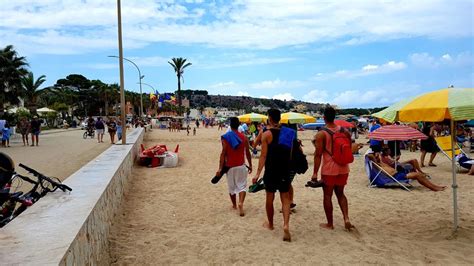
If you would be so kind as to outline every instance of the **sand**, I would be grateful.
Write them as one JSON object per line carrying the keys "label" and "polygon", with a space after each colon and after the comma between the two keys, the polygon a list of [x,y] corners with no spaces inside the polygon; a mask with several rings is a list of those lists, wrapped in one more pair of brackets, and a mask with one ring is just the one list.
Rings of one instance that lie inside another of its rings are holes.
{"label": "sand", "polygon": [[[452,191],[433,192],[415,182],[413,192],[397,189],[367,188],[368,180],[364,171],[363,157],[358,157],[351,167],[351,173],[346,191],[349,203],[349,213],[356,230],[352,232],[345,232],[337,200],[333,198],[334,208],[335,230],[321,229],[318,224],[326,221],[322,205],[322,190],[303,187],[312,173],[312,156],[308,155],[310,170],[306,174],[297,176],[294,182],[296,210],[290,221],[292,243],[282,242],[282,216],[278,211],[281,207],[278,196],[275,201],[275,231],[270,231],[261,227],[266,218],[264,206],[265,193],[248,194],[245,203],[246,217],[239,217],[238,212],[231,209],[225,178],[215,186],[209,182],[217,169],[220,150],[219,132],[215,129],[198,129],[197,136],[186,136],[186,132],[177,133],[155,130],[146,136],[146,145],[161,143],[173,147],[180,143],[180,162],[178,168],[158,169],[137,166],[134,170],[134,178],[123,204],[123,208],[114,221],[110,239],[111,248],[110,257],[113,264],[337,264],[474,264],[474,177],[463,174],[458,175],[460,228],[457,234],[452,235]],[[432,175],[432,182],[443,185],[451,185],[450,162],[440,154],[435,160],[439,167],[429,167],[424,170]],[[300,134],[307,155],[314,152],[310,142],[313,132],[306,131]],[[419,158],[419,153],[404,152],[402,158]],[[256,168],[257,162],[254,158],[253,163]]]}

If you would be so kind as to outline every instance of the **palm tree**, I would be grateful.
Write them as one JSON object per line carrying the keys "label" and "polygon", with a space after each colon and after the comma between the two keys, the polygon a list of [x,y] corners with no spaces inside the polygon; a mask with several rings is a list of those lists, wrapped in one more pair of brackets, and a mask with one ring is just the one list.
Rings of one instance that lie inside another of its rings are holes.
{"label": "palm tree", "polygon": [[26,68],[29,65],[26,61],[25,57],[20,57],[14,49],[13,45],[9,45],[4,48],[0,50],[0,114],[2,114],[4,110],[5,103],[15,104],[19,104],[19,98],[22,94],[22,89],[21,78],[27,74],[28,72]]}
{"label": "palm tree", "polygon": [[178,114],[180,115],[182,114],[181,101],[181,79],[184,72],[184,69],[189,66],[193,64],[189,62],[187,63],[186,64],[187,59],[179,58],[172,58],[172,62],[167,62],[173,67],[178,79],[178,108],[179,106]]}
{"label": "palm tree", "polygon": [[38,98],[42,91],[37,89],[46,81],[46,77],[45,75],[41,75],[40,77],[35,80],[32,72],[27,72],[29,73],[25,76],[21,78],[22,88],[23,86],[24,93],[23,93],[25,101],[27,107],[30,111],[30,113],[36,113]]}

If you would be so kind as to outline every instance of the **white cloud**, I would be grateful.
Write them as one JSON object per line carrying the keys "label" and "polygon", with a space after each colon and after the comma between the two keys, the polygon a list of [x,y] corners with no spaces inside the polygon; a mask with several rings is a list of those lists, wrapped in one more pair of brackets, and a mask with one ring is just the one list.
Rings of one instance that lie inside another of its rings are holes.
{"label": "white cloud", "polygon": [[312,90],[302,97],[303,101],[315,103],[328,103],[329,101],[329,94],[327,91],[323,90]]}
{"label": "white cloud", "polygon": [[238,60],[232,60],[232,58],[227,58],[226,62],[215,62],[207,63],[204,65],[198,66],[199,68],[206,69],[230,68],[235,67],[241,67],[259,65],[264,65],[273,64],[284,63],[297,60],[297,58],[287,57],[277,58],[253,57],[255,58],[250,58],[242,60],[236,59]]}
{"label": "white cloud", "polygon": [[378,74],[384,74],[388,73],[403,70],[408,66],[403,62],[390,61],[386,63],[381,65],[368,64],[364,66],[360,69],[354,70],[341,70],[333,72],[327,73],[318,73],[313,77],[317,80],[325,80],[337,78],[353,78],[366,76]]}
{"label": "white cloud", "polygon": [[249,97],[250,96],[248,92],[239,91],[238,93],[237,91],[237,96],[244,96]]}
{"label": "white cloud", "polygon": [[253,89],[290,89],[299,88],[304,86],[304,82],[298,81],[291,81],[281,80],[277,78],[278,79],[272,80],[268,80],[250,84],[248,86]]}
{"label": "white cloud", "polygon": [[403,99],[408,95],[415,95],[420,92],[420,88],[418,85],[408,84],[389,84],[389,85],[368,89],[351,89],[338,91],[323,89],[312,90],[302,97],[303,100],[314,103],[328,103],[337,105],[344,108],[351,107],[380,107],[392,104]]}
{"label": "white cloud", "polygon": [[287,101],[292,100],[295,98],[290,94],[292,93],[280,93],[282,94],[277,94],[272,97],[272,99],[276,99],[284,101],[286,100]]}
{"label": "white cloud", "polygon": [[[273,1],[247,0],[228,2],[213,1],[209,2],[198,0],[191,5],[187,5],[183,2],[167,1],[149,1],[129,0],[122,3],[124,46],[134,48],[143,47],[152,43],[164,42],[179,44],[204,44],[210,46],[261,49],[270,49],[289,46],[299,46],[314,43],[326,44],[333,41],[354,45],[364,43],[411,37],[444,38],[471,37],[473,33],[472,28],[465,26],[472,24],[472,2],[468,0],[457,0],[455,5],[450,0],[426,1],[401,0],[397,1],[355,1],[349,0],[329,1],[291,1],[287,0]],[[80,53],[116,47],[116,11],[115,1],[98,0],[92,1],[62,0],[19,0],[15,1],[0,0],[0,45],[12,43],[17,46],[23,45],[24,53]],[[56,38],[48,38],[48,31],[56,32]]]}
{"label": "white cloud", "polygon": [[270,97],[263,95],[262,95],[257,98],[266,99],[270,99]]}
{"label": "white cloud", "polygon": [[438,57],[433,56],[428,53],[415,53],[410,55],[409,57],[412,64],[418,67],[427,68],[435,68],[448,66],[449,67],[462,67],[471,66],[474,59],[470,51],[465,51],[453,56],[448,53]]}

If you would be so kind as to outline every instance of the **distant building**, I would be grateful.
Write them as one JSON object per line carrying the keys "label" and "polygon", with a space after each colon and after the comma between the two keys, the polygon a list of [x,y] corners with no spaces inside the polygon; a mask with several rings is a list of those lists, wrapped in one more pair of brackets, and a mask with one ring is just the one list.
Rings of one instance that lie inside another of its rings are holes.
{"label": "distant building", "polygon": [[268,112],[267,111],[271,108],[264,105],[260,104],[260,105],[252,107],[252,110],[255,111],[262,113]]}
{"label": "distant building", "polygon": [[188,117],[189,117],[193,119],[199,118],[200,116],[200,111],[198,109],[193,108],[189,110],[191,111],[190,112]]}
{"label": "distant building", "polygon": [[296,112],[303,113],[307,110],[307,106],[303,104],[299,104],[295,106],[294,105],[294,110],[295,108]]}

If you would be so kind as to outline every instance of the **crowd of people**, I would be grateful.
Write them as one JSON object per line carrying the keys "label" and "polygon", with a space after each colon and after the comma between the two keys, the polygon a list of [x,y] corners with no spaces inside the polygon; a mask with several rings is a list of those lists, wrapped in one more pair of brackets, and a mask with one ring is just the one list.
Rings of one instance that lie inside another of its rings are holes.
{"label": "crowd of people", "polygon": [[[37,116],[33,116],[30,120],[25,117],[20,118],[20,119],[16,125],[17,132],[21,134],[22,138],[23,146],[37,146],[39,145],[39,137],[41,130],[41,120],[39,120]],[[1,141],[2,139],[1,146],[4,147],[10,147],[10,137],[14,134],[12,125],[10,125],[6,120],[0,120],[1,136]],[[31,136],[31,145],[30,144],[30,134]]]}
{"label": "crowd of people", "polygon": [[[222,149],[219,162],[219,167],[216,175],[220,175],[224,169],[228,169],[227,174],[228,191],[233,208],[238,209],[240,216],[245,216],[244,205],[247,188],[247,175],[252,173],[253,169],[250,151],[250,142],[245,133],[250,132],[257,135],[253,141],[253,148],[261,144],[261,153],[252,183],[256,184],[262,180],[265,187],[266,195],[265,207],[267,218],[263,226],[270,230],[274,230],[274,209],[273,204],[276,192],[279,192],[282,207],[283,221],[283,241],[291,241],[290,224],[290,211],[297,205],[293,203],[294,190],[291,184],[296,173],[291,164],[293,149],[301,149],[301,142],[297,140],[296,130],[280,125],[281,113],[276,109],[269,109],[268,114],[268,120],[266,124],[240,125],[238,118],[234,117],[230,119],[230,128],[222,137]],[[323,187],[323,204],[327,220],[319,226],[328,229],[334,229],[333,217],[332,196],[335,192],[342,213],[346,230],[351,230],[355,227],[350,222],[348,211],[348,205],[344,190],[349,174],[349,163],[342,165],[335,163],[333,156],[329,151],[333,144],[332,133],[341,131],[340,127],[334,124],[336,112],[331,106],[324,110],[324,117],[326,124],[326,130],[319,131],[316,135],[313,142],[315,149],[313,176],[308,182],[309,187]],[[348,141],[350,145],[350,132],[344,131]],[[350,148],[348,152],[352,154]]]}
{"label": "crowd of people", "polygon": [[[258,184],[262,179],[266,193],[265,209],[268,217],[263,226],[270,230],[274,229],[274,209],[273,204],[276,192],[279,192],[282,206],[283,220],[283,241],[291,241],[290,226],[290,212],[296,205],[293,201],[294,192],[292,183],[295,173],[291,167],[291,150],[284,147],[280,134],[286,134],[283,129],[290,126],[297,136],[296,125],[280,125],[281,112],[275,109],[269,109],[267,123],[240,123],[237,117],[230,118],[230,124],[226,133],[221,137],[222,147],[216,176],[222,175],[224,170],[227,174],[228,190],[233,209],[237,209],[241,217],[245,215],[244,205],[247,189],[247,175],[256,172],[251,183]],[[323,206],[326,217],[326,222],[319,224],[322,228],[334,230],[332,197],[335,193],[343,217],[345,229],[349,231],[354,228],[349,219],[348,201],[344,191],[350,173],[349,164],[341,164],[332,152],[334,141],[334,135],[341,132],[350,146],[349,152],[356,155],[364,145],[354,141],[358,136],[357,131],[343,129],[334,123],[336,112],[332,107],[327,107],[324,112],[325,127],[317,132],[312,142],[315,149],[313,174],[306,186],[314,188],[323,187]],[[422,169],[427,166],[436,167],[434,160],[439,150],[435,140],[435,136],[450,135],[449,128],[438,123],[409,124],[424,133],[428,138],[418,143],[414,141],[383,141],[372,139],[368,140],[370,147],[367,153],[368,158],[379,165],[381,169],[398,180],[403,179],[417,180],[421,185],[433,191],[445,191],[446,186],[436,184],[432,181],[432,177]],[[415,148],[421,150],[421,160],[413,159],[401,161],[400,156],[402,146],[411,147],[415,142]],[[471,135],[470,131],[458,126],[456,133],[456,138],[461,146]],[[257,146],[261,146],[261,152],[258,163],[258,167],[254,168],[252,164],[251,151],[256,152]],[[382,126],[377,119],[370,120],[369,130],[371,133]],[[474,174],[474,164],[467,163],[469,174]],[[424,163],[427,152],[431,154],[427,164]],[[464,158],[462,162],[465,162],[471,158]]]}

